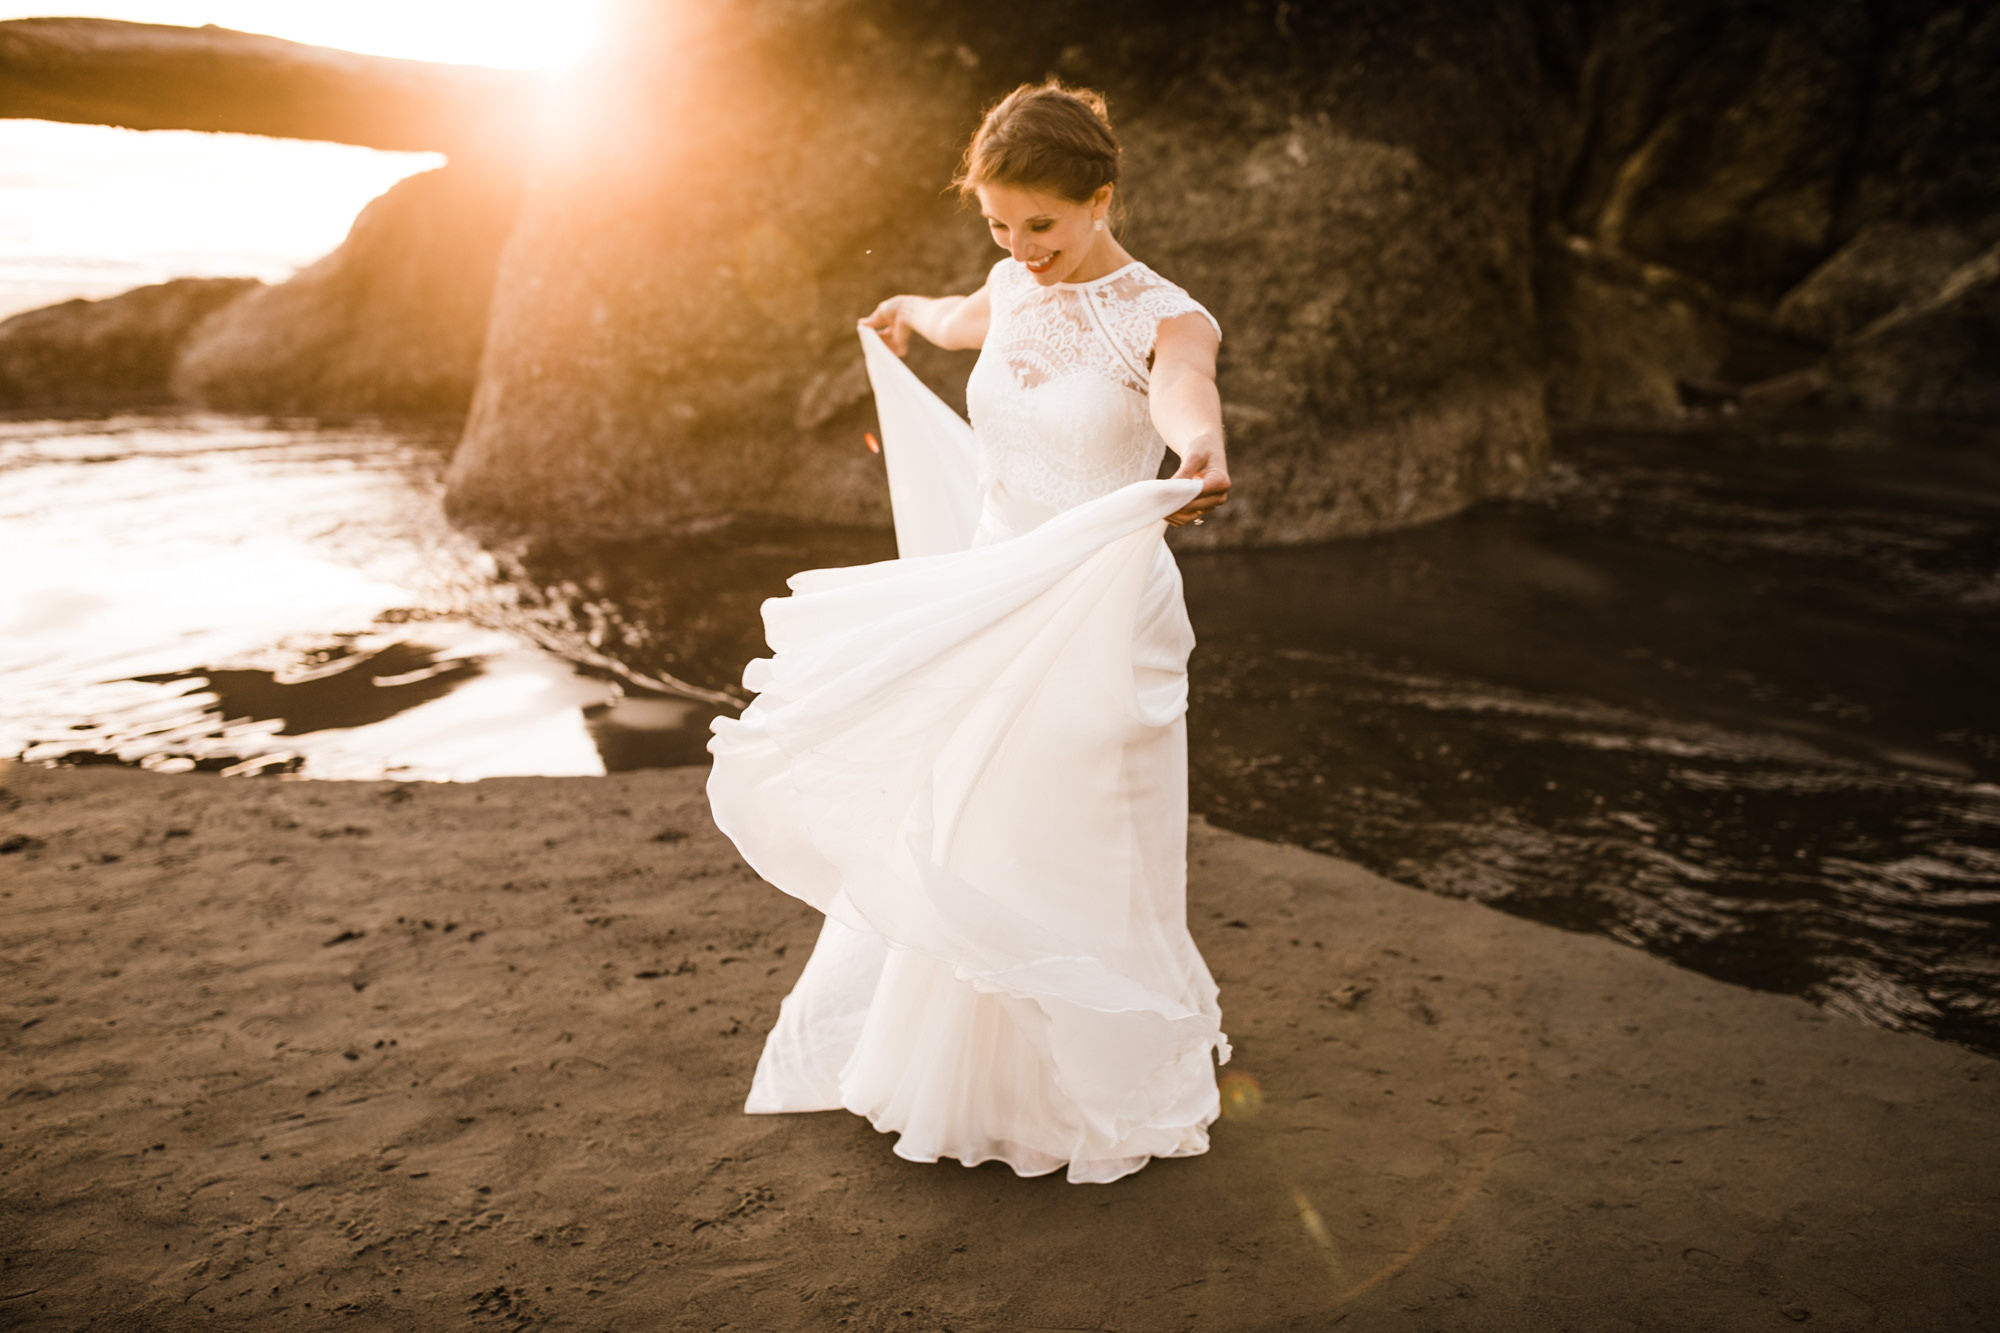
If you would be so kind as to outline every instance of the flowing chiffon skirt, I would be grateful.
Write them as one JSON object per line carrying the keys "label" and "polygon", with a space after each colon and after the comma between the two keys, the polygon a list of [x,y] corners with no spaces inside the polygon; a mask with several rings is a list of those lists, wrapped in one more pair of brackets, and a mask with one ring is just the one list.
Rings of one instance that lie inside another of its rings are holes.
{"label": "flowing chiffon skirt", "polygon": [[1162,520],[1200,492],[1198,481],[1142,481],[1020,532],[978,504],[970,428],[863,329],[884,432],[901,558],[867,567],[803,572],[763,608],[772,656],[749,664],[744,684],[758,695],[738,719],[716,720],[709,792],[715,819],[762,877],[827,914],[820,940],[765,1046],[745,1109],[760,1113],[847,1108],[897,1136],[896,1152],[914,1160],[1004,1161],[1024,1175],[1067,1169],[1070,1181],[1113,1181],[1155,1157],[1201,1153],[1218,1109],[1214,1062],[1227,1057],[1214,984],[1185,927],[1186,660],[1193,642]]}

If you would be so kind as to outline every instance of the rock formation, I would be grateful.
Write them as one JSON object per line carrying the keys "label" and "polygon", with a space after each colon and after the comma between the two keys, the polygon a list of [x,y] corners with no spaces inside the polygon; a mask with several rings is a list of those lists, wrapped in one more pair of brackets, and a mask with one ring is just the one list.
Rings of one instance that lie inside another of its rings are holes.
{"label": "rock formation", "polygon": [[[1692,357],[1682,311],[1657,306],[1645,282],[1620,281],[1601,264],[1582,285],[1557,272],[1542,274],[1551,347],[1551,406],[1586,415],[1605,410],[1672,410],[1659,385],[1674,381],[1683,400],[1704,387],[1689,368],[1741,385],[1808,360],[1898,305],[1930,296],[1947,273],[1991,242],[2000,211],[2000,8],[1942,0],[1875,6],[1859,0],[1786,0],[1749,7],[1726,0],[1626,0],[1606,6],[1550,3],[1536,6],[1550,67],[1574,69],[1573,92],[1556,89],[1544,117],[1546,209],[1555,227],[1601,253],[1637,261],[1655,274],[1676,273],[1715,296],[1710,328]],[[1608,283],[1623,290],[1610,344],[1657,349],[1648,366],[1626,368],[1653,389],[1598,397],[1597,366],[1566,351],[1576,329],[1590,346]],[[1930,397],[1899,401],[1882,380],[1848,399],[1922,411]],[[1563,306],[1568,291],[1586,306]]]}
{"label": "rock formation", "polygon": [[534,96],[529,76],[512,72],[363,55],[214,27],[190,28],[82,18],[36,18],[0,22],[0,116],[154,129],[225,131],[347,143],[382,149],[501,155],[519,146],[533,120]]}
{"label": "rock formation", "polygon": [[463,412],[471,398],[484,342],[494,274],[518,204],[521,186],[514,172],[455,165],[404,179],[362,211],[341,247],[282,284],[261,288],[217,310],[189,333],[171,381],[180,400],[220,409],[296,413],[404,413]]}
{"label": "rock formation", "polygon": [[[522,158],[537,122],[538,90],[528,74],[367,56],[213,27],[195,29],[91,19],[27,19],[0,23],[0,114],[133,127],[220,130],[336,141],[385,149],[445,151],[454,157],[449,167],[401,182],[361,213],[343,246],[282,285],[231,290],[241,301],[208,300],[199,326],[187,320],[151,332],[151,370],[130,391],[147,402],[162,399],[169,382],[180,401],[253,412],[462,412],[469,402],[485,336],[493,275],[519,201]],[[44,406],[91,405],[104,396],[84,378],[48,380]]]}
{"label": "rock formation", "polygon": [[1548,409],[1556,417],[1672,415],[1680,409],[1691,387],[1716,381],[1729,349],[1729,335],[1716,294],[1704,284],[1659,265],[1644,263],[1575,236],[1545,236],[1536,272],[1546,362]]}
{"label": "rock formation", "polygon": [[170,399],[169,380],[179,349],[190,329],[217,309],[262,286],[255,278],[183,279],[145,287],[99,301],[77,299],[17,315],[0,324],[0,409],[106,408],[162,404]]}
{"label": "rock formation", "polygon": [[[453,167],[392,191],[324,264],[214,315],[192,340],[175,383],[201,401],[256,410],[400,410],[450,407],[478,383],[450,483],[453,511],[470,521],[573,534],[701,526],[742,515],[879,524],[887,515],[878,461],[858,446],[871,417],[851,324],[885,294],[972,290],[998,253],[943,190],[983,103],[1050,70],[1106,90],[1130,151],[1121,233],[1132,250],[1213,308],[1225,328],[1221,370],[1239,498],[1190,543],[1303,541],[1421,521],[1521,487],[1546,459],[1546,415],[1671,414],[1691,403],[1792,401],[1811,393],[1878,408],[1994,415],[1990,250],[2000,229],[2000,8],[1954,1],[1508,0],[1478,8],[1439,0],[1167,6],[1133,0],[1027,0],[1001,10],[929,0],[734,0],[664,5],[625,4],[620,39],[529,135],[530,98],[520,78],[357,57],[237,34],[58,19],[0,24],[0,113],[290,134],[454,152]],[[971,358],[924,349],[916,368],[954,398]],[[507,236],[482,337],[483,265]],[[516,217],[502,162],[530,171]]]}
{"label": "rock formation", "polygon": [[1725,293],[1769,301],[1805,272],[1831,247],[1841,170],[1866,94],[1870,44],[1880,36],[1864,5],[1853,0],[1798,0],[1751,7],[1720,0],[1635,0],[1601,10],[1584,54],[1580,92],[1583,140],[1564,186],[1560,212],[1569,229],[1609,249],[1684,272]]}
{"label": "rock formation", "polygon": [[[1175,10],[1113,0],[1009,9],[860,1],[710,12],[720,34],[694,71],[661,76],[674,95],[635,89],[617,113],[632,123],[696,125],[738,173],[798,187],[768,195],[735,181],[695,198],[633,185],[609,159],[546,176],[509,251],[482,386],[452,478],[459,514],[537,528],[688,523],[741,511],[879,522],[881,485],[852,440],[867,416],[847,323],[890,290],[969,290],[984,267],[976,235],[909,189],[912,178],[940,185],[980,103],[1051,69],[1109,92],[1129,146],[1127,245],[1210,304],[1226,326],[1222,370],[1240,499],[1193,541],[1298,541],[1418,521],[1518,487],[1545,457],[1543,415],[1670,414],[1759,385],[1762,402],[1813,391],[1830,372],[1797,375],[1830,345],[1794,301],[1775,319],[1778,300],[1869,228],[1968,226],[1999,212],[2000,21],[1990,7],[1928,0],[1897,8],[1800,0],[1750,8],[1721,0],[1394,7],[1369,1]],[[1855,400],[1904,406],[1973,401],[1964,390],[1899,399],[1890,375]],[[672,69],[666,45],[626,47],[627,69]],[[759,291],[793,288],[815,296],[779,313]],[[930,371],[962,378],[962,359],[932,356]],[[928,144],[907,137],[908,119],[934,128]]]}
{"label": "rock formation", "polygon": [[2000,244],[1952,272],[1934,293],[1906,302],[1837,347],[1828,361],[1837,399],[1876,409],[1914,411],[1985,420],[2000,420]]}
{"label": "rock formation", "polygon": [[1223,369],[1241,500],[1202,540],[1297,541],[1415,521],[1524,485],[1540,470],[1547,449],[1530,278],[1534,170],[1532,30],[1504,16],[1468,21],[1457,6],[1356,4],[1345,14],[1265,9],[1171,12],[1136,4],[1032,4],[999,14],[958,7],[856,4],[714,7],[706,34],[656,33],[625,48],[636,78],[607,95],[604,123],[626,126],[598,156],[571,155],[543,169],[504,259],[482,381],[451,478],[455,512],[478,521],[600,530],[698,522],[740,512],[880,522],[885,502],[877,463],[858,446],[867,419],[852,321],[893,291],[970,290],[999,253],[941,191],[983,101],[1052,67],[1108,90],[1129,148],[1127,245],[1211,306],[1224,326]]}
{"label": "rock formation", "polygon": [[966,69],[950,51],[917,61],[882,37],[849,32],[841,42],[773,6],[770,13],[716,11],[717,29],[706,33],[634,26],[618,62],[585,81],[596,101],[575,113],[585,128],[540,163],[502,262],[479,389],[452,474],[456,512],[545,530],[628,531],[758,512],[879,523],[887,516],[879,463],[859,443],[867,409],[853,383],[854,319],[888,291],[977,281],[982,243],[938,191],[951,169],[947,139],[974,99]]}
{"label": "rock formation", "polygon": [[1898,222],[1876,222],[1866,227],[1789,292],[1776,308],[1774,321],[1784,329],[1826,347],[1841,343],[1904,303],[1923,300],[1935,294],[1957,268],[1977,257],[1983,248],[1978,237],[1966,228],[1955,226],[1912,227]]}

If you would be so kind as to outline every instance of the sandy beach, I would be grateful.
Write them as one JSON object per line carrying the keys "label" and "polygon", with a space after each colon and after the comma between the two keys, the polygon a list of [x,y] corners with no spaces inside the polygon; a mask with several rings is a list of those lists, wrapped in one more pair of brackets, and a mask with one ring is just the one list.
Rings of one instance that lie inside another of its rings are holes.
{"label": "sandy beach", "polygon": [[[808,0],[379,5],[97,0],[56,16],[0,6],[0,1329],[701,1333],[2000,1333],[2000,119],[2000,4],[1333,3],[960,5]],[[904,1158],[853,1114],[745,1115],[758,1054],[821,929],[819,915],[761,880],[709,817],[710,722],[742,712],[755,684],[775,750],[740,724],[743,800],[722,817],[771,876],[838,862],[862,914],[930,953],[889,970],[849,1094],[913,1129],[965,1120],[939,1052],[975,1050],[1014,1120],[976,1138],[1028,1151],[1076,1106],[1185,1131],[1187,1105],[1135,1029],[1214,1032],[1170,895],[1189,808],[1187,921],[1219,984],[1230,1060],[1209,1150],[1100,1187]],[[890,922],[868,836],[933,805],[980,888]],[[958,967],[1006,986],[1025,976],[1099,1010],[1038,1066],[982,1003],[971,1048],[947,1024]]]}
{"label": "sandy beach", "polygon": [[898,1160],[886,1138],[848,1114],[750,1118],[739,1111],[762,1037],[817,931],[815,915],[757,880],[708,822],[699,769],[445,785],[238,780],[0,765],[0,953],[6,1129],[0,1164],[0,1321],[20,1329],[378,1328],[1068,1330],[1972,1330],[2000,1324],[2000,1068],[1987,1058],[1710,981],[1622,947],[1404,888],[1334,859],[1194,826],[1190,919],[1219,981],[1235,1050],[1212,1150],[1103,1188]]}

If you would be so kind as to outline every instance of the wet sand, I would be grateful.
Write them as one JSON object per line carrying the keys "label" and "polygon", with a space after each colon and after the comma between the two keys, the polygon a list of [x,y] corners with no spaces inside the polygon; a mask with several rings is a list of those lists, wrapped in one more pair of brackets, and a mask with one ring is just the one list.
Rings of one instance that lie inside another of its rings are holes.
{"label": "wet sand", "polygon": [[1615,945],[1404,888],[1327,857],[1195,826],[1190,918],[1219,981],[1237,1056],[1212,1151],[1102,1188],[896,1159],[888,1140],[848,1114],[747,1118],[739,1109],[762,1037],[816,932],[815,915],[757,881],[707,821],[700,769],[434,785],[284,782],[0,765],[0,1125],[0,1322],[21,1329],[399,1329],[1390,1330],[1977,1329],[2000,1322],[2000,1063],[1953,1047],[1828,1016],[1797,1000],[1732,988]]}

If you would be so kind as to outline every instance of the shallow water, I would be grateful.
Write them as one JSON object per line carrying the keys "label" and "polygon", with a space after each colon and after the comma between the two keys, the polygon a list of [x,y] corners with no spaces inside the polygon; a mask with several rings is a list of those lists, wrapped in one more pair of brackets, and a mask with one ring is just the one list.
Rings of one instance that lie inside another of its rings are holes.
{"label": "shallow water", "polygon": [[[1182,556],[1199,646],[1191,722],[1195,807],[1220,825],[1344,855],[1405,882],[1626,942],[1729,981],[1806,995],[1829,1008],[2000,1053],[2000,552],[2000,439],[1838,418],[1568,434],[1536,494],[1406,533],[1291,550]],[[506,773],[585,773],[705,759],[706,725],[762,646],[756,607],[798,569],[891,555],[886,532],[748,527],[650,542],[481,550],[440,518],[448,429],[291,427],[220,419],[134,419],[0,426],[0,753],[245,773],[468,778]]]}
{"label": "shallow water", "polygon": [[1202,645],[1195,666],[1193,800],[1215,823],[1349,857],[1399,880],[1566,927],[1602,933],[1732,982],[1806,995],[1832,1009],[2000,1051],[2000,656],[2000,441],[1901,438],[1864,423],[1832,421],[1776,429],[1723,421],[1683,431],[1574,434],[1560,441],[1558,468],[1536,496],[1409,532],[1307,550],[1242,553],[1182,561]]}

